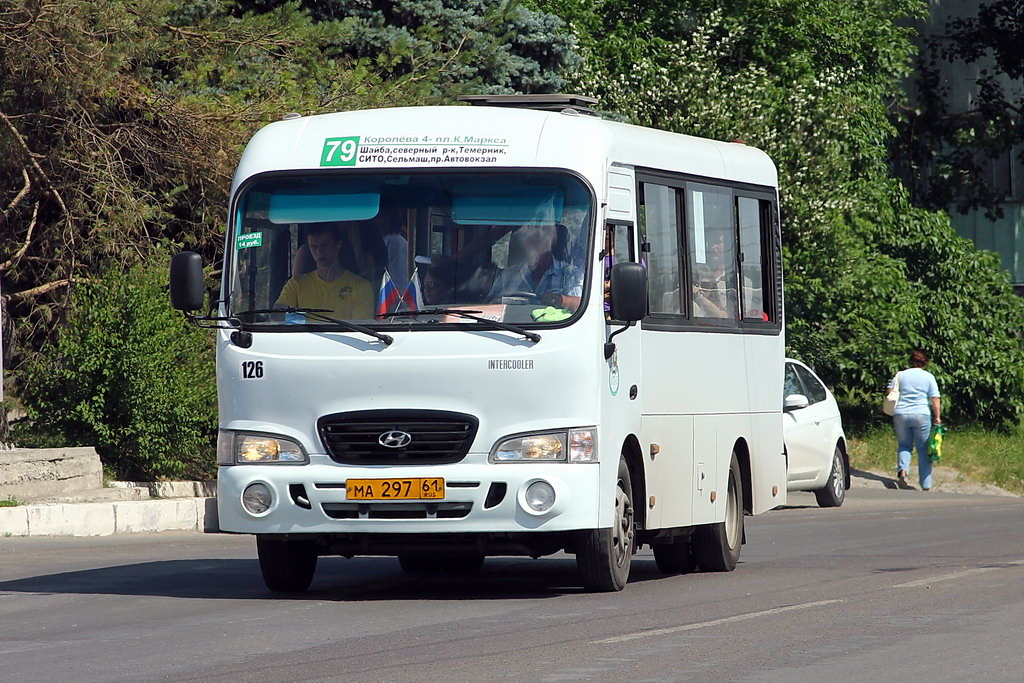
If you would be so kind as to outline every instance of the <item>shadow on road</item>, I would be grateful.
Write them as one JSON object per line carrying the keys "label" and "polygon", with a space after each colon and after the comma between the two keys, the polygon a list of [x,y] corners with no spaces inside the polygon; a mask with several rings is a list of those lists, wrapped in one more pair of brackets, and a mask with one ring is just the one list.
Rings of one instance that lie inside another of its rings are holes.
{"label": "shadow on road", "polygon": [[885,488],[895,490],[899,488],[897,483],[894,478],[881,476],[867,471],[858,470],[854,468],[850,468],[850,473],[851,477],[861,478],[882,483]]}
{"label": "shadow on road", "polygon": [[[242,559],[165,560],[51,574],[0,582],[0,592],[51,594],[86,594],[163,597],[199,599],[259,600],[272,599],[353,602],[385,600],[507,600],[544,598],[583,593],[574,559],[563,557],[533,559],[511,558],[488,558],[480,574],[471,576],[425,576],[404,574],[395,558],[357,558],[321,557],[312,586],[307,592],[299,594],[274,594],[265,589],[257,560]],[[651,559],[639,557],[634,560],[630,583],[636,583],[663,577]]]}

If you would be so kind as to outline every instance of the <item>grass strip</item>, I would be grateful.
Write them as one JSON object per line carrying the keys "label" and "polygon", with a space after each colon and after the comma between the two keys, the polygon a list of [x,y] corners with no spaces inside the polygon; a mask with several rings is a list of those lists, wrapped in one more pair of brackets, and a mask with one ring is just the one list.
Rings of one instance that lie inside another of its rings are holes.
{"label": "grass strip", "polygon": [[[1003,433],[972,427],[963,428],[947,427],[943,440],[941,465],[954,468],[970,479],[983,483],[992,484],[1017,494],[1024,494],[1024,425],[1020,425],[1015,432]],[[896,438],[891,426],[883,426],[849,437],[849,457],[852,468],[896,473]]]}

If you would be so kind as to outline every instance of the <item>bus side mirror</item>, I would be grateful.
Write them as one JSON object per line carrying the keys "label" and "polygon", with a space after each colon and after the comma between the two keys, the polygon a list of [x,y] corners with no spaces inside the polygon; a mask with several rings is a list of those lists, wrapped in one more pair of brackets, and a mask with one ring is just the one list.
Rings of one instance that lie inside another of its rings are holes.
{"label": "bus side mirror", "polygon": [[629,262],[624,262],[613,265],[610,276],[611,284],[611,315],[612,319],[631,323],[639,321],[646,316],[648,305],[648,294],[647,271],[645,267],[637,263]]}
{"label": "bus side mirror", "polygon": [[202,269],[202,258],[197,252],[185,251],[174,255],[171,260],[170,271],[170,295],[172,307],[182,311],[193,311],[202,309],[205,301],[204,279]]}

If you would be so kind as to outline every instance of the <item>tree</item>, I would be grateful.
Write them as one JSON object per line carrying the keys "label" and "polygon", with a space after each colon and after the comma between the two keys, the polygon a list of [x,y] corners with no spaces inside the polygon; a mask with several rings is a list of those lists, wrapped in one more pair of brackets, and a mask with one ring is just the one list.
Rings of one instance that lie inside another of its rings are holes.
{"label": "tree", "polygon": [[[1024,33],[1024,2],[1020,0],[996,0],[979,4],[975,15],[950,19],[934,34],[925,36],[913,79],[915,97],[912,105],[895,111],[899,135],[893,142],[893,154],[898,172],[907,180],[914,202],[927,208],[942,209],[953,206],[962,213],[983,208],[990,218],[1002,217],[1001,205],[1012,189],[994,178],[990,170],[993,163],[1008,160],[1024,165],[1024,147],[1014,153],[1024,142]],[[977,64],[981,66],[968,109],[951,101],[951,89],[945,76],[952,65]]]}
{"label": "tree", "polygon": [[[475,91],[497,94],[557,92],[565,85],[564,74],[579,65],[573,37],[563,31],[564,22],[553,14],[526,7],[512,0],[304,0],[301,4],[316,22],[339,22],[350,29],[337,48],[348,56],[373,60],[397,76],[444,66],[436,83],[437,94],[452,94],[470,86]],[[266,11],[284,4],[278,0],[241,0],[238,4],[241,9]]]}

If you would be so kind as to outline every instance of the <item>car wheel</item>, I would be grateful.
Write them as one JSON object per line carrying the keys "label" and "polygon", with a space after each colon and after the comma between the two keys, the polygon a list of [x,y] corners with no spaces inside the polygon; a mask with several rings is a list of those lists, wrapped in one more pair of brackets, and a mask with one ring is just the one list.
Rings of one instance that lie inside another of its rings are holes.
{"label": "car wheel", "polygon": [[317,547],[314,541],[276,538],[270,535],[257,535],[257,551],[261,572],[268,589],[274,592],[304,592],[309,586],[315,573],[318,557]]}
{"label": "car wheel", "polygon": [[846,488],[845,484],[846,478],[846,470],[844,457],[841,448],[837,445],[833,453],[831,472],[824,488],[814,491],[819,507],[840,507],[845,499]]}
{"label": "car wheel", "polygon": [[623,590],[628,580],[632,557],[635,547],[634,510],[630,474],[625,459],[620,457],[615,495],[615,507],[613,524],[610,528],[589,530],[581,533],[577,543],[576,558],[585,588],[592,592],[609,592]]}
{"label": "car wheel", "polygon": [[741,499],[742,477],[735,454],[733,452],[729,470],[725,518],[723,522],[696,527],[693,537],[693,551],[699,567],[702,571],[714,571],[718,572],[731,571],[736,567],[740,554],[743,537],[743,508]]}

